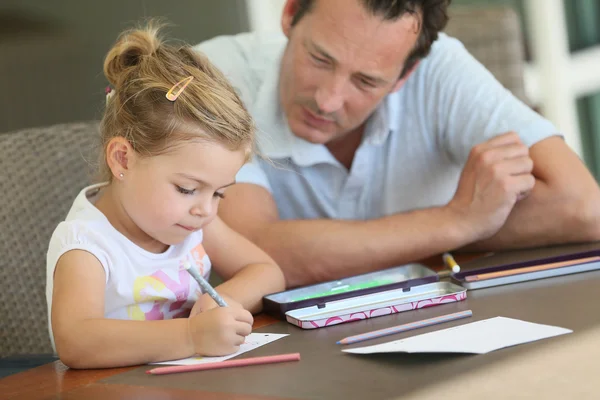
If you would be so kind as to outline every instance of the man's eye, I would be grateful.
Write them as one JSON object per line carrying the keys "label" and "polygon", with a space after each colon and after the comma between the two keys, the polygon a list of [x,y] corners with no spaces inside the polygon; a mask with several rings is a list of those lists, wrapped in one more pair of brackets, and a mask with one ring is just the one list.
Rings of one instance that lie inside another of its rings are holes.
{"label": "man's eye", "polygon": [[328,64],[328,60],[323,58],[321,58],[313,54],[310,54],[310,55],[313,60],[314,61],[319,64]]}
{"label": "man's eye", "polygon": [[375,86],[375,84],[371,81],[363,78],[359,78],[359,84],[364,87],[369,88],[374,88]]}

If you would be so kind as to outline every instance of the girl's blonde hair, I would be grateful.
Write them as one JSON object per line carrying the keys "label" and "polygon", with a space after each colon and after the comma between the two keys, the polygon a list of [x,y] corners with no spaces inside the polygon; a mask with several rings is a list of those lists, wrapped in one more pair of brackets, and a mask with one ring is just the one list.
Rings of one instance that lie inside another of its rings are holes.
{"label": "girl's blonde hair", "polygon": [[[248,157],[255,146],[255,130],[253,121],[236,92],[224,76],[205,56],[186,45],[175,46],[164,42],[158,34],[162,26],[154,20],[144,27],[126,31],[120,35],[117,41],[107,55],[104,64],[104,73],[115,92],[108,101],[101,125],[102,154],[100,161],[100,172],[102,180],[110,180],[112,176],[106,162],[106,148],[111,138],[121,136],[128,140],[136,152],[143,156],[151,156],[164,153],[187,140],[199,140],[216,141],[233,151],[246,150]],[[192,80],[175,101],[168,100],[165,95],[177,83],[191,75]]]}

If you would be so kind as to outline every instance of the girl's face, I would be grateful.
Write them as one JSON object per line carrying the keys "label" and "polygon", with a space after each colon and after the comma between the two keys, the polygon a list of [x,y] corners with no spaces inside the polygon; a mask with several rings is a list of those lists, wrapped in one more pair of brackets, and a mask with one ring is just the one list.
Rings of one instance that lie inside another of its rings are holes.
{"label": "girl's face", "polygon": [[133,223],[148,237],[141,239],[146,243],[145,248],[155,240],[157,246],[181,243],[189,234],[202,228],[215,218],[219,202],[224,196],[225,188],[235,183],[235,176],[246,160],[245,150],[232,151],[215,142],[192,142],[175,148],[162,155],[143,158],[136,156],[134,162],[130,162],[125,175],[121,181],[120,200],[122,209]]}

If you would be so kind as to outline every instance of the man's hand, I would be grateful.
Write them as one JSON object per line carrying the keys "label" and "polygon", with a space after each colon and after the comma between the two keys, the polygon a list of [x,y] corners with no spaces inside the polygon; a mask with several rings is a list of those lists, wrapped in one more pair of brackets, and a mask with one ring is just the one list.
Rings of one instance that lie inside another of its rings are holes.
{"label": "man's hand", "polygon": [[483,240],[495,234],[504,224],[507,218],[517,201],[527,196],[535,184],[535,179],[532,174],[533,162],[529,155],[529,149],[521,141],[518,135],[512,131],[495,137],[474,147],[471,151],[461,175],[456,193],[447,206],[460,214],[466,227],[473,235],[474,240]]}

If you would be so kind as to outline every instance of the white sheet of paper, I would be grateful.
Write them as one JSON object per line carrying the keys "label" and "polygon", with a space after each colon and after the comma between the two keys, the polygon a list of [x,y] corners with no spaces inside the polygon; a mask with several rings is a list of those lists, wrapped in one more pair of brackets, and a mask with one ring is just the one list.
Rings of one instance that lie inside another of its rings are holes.
{"label": "white sheet of paper", "polygon": [[464,353],[483,354],[503,348],[560,335],[571,333],[569,329],[533,323],[504,317],[496,317],[463,325],[376,345],[342,350],[349,353],[366,354],[395,352],[416,353]]}
{"label": "white sheet of paper", "polygon": [[252,333],[246,337],[245,343],[240,346],[240,350],[237,352],[226,356],[214,357],[193,357],[182,359],[163,362],[151,363],[154,364],[179,365],[193,365],[214,362],[224,361],[237,356],[243,353],[250,351],[284,337],[289,335],[287,334],[261,333]]}

